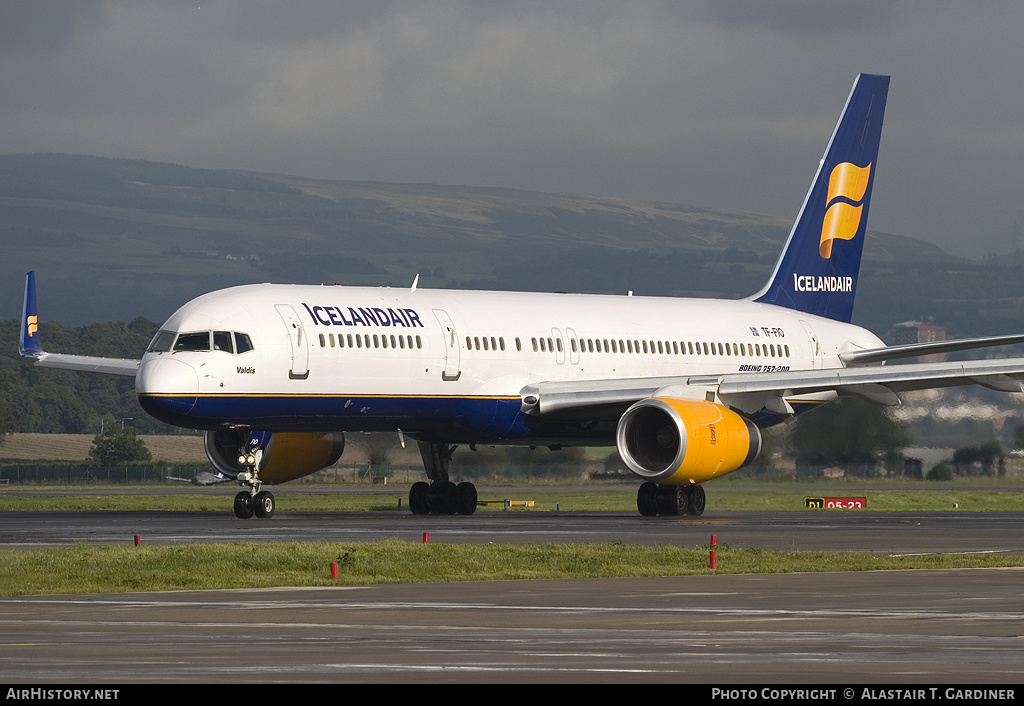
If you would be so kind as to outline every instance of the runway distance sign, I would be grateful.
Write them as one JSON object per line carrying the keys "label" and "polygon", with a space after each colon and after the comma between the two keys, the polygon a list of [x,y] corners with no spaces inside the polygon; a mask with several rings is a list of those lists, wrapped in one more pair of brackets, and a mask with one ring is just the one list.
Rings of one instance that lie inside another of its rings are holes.
{"label": "runway distance sign", "polygon": [[805,508],[810,509],[866,509],[866,497],[824,498],[820,498],[804,497]]}

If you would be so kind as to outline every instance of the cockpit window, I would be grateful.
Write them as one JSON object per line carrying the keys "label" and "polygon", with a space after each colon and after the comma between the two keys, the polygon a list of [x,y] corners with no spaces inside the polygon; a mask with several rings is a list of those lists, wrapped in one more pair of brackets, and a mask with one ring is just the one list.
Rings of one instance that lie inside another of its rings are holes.
{"label": "cockpit window", "polygon": [[236,353],[241,354],[253,350],[253,346],[248,335],[243,333],[236,332],[234,333],[235,343],[235,347]]}
{"label": "cockpit window", "polygon": [[172,331],[167,331],[161,330],[156,334],[147,350],[149,352],[165,352],[170,351],[176,334]]}
{"label": "cockpit window", "polygon": [[232,336],[231,332],[223,331],[213,331],[213,350],[220,351],[225,351],[229,353],[233,353],[232,340]]}
{"label": "cockpit window", "polygon": [[210,332],[205,331],[194,333],[184,333],[179,335],[174,347],[175,351],[210,351]]}
{"label": "cockpit window", "polygon": [[182,351],[202,352],[207,351],[223,351],[231,354],[248,352],[254,348],[249,336],[243,333],[227,331],[211,331],[193,332],[177,334],[173,331],[161,330],[156,334],[148,347],[147,352],[161,353],[171,351],[177,352]]}

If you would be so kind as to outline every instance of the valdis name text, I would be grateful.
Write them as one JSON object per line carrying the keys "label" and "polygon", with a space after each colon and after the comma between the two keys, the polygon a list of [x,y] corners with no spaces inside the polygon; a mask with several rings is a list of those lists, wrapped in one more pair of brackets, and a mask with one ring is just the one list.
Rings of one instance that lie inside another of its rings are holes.
{"label": "valdis name text", "polygon": [[710,692],[711,700],[753,701],[757,700],[774,701],[782,700],[851,701],[934,701],[938,700],[961,701],[1017,701],[1017,691],[1012,688],[952,687],[951,686],[906,688],[872,687],[819,688],[815,687],[793,688],[770,687],[758,688],[727,688],[711,687]]}

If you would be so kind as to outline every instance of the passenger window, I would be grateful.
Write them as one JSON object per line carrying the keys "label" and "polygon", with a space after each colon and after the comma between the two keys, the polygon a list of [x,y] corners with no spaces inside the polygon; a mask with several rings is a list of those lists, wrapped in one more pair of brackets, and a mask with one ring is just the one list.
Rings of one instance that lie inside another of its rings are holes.
{"label": "passenger window", "polygon": [[158,331],[148,348],[148,352],[167,352],[171,350],[175,337],[175,333],[171,331]]}
{"label": "passenger window", "polygon": [[174,347],[175,351],[210,351],[210,332],[206,332],[188,333],[179,335]]}

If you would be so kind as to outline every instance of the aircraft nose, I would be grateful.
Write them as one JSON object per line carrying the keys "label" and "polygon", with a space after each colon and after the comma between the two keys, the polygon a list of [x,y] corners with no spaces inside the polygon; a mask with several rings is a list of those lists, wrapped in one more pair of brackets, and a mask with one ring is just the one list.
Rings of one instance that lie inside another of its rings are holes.
{"label": "aircraft nose", "polygon": [[136,388],[140,403],[149,414],[162,421],[174,423],[187,415],[195,405],[199,387],[198,375],[192,366],[178,359],[163,356],[143,361],[136,377]]}

